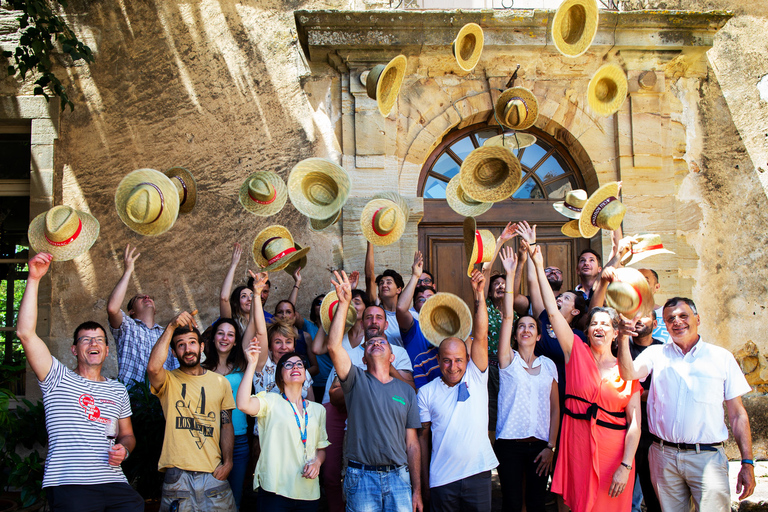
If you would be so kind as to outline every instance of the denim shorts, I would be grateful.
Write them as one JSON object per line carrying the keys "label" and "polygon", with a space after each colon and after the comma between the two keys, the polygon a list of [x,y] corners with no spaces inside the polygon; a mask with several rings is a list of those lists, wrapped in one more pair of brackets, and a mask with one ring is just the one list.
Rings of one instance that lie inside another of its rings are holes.
{"label": "denim shorts", "polygon": [[191,512],[199,510],[236,511],[235,503],[232,491],[228,482],[218,480],[210,473],[185,471],[177,468],[167,468],[162,488],[162,494],[160,512],[167,512],[174,501],[178,500],[179,504],[178,512]]}
{"label": "denim shorts", "polygon": [[353,512],[374,510],[384,512],[413,512],[410,474],[406,465],[400,467],[391,471],[370,471],[362,469],[347,467],[344,482],[344,491],[346,498],[346,512]]}

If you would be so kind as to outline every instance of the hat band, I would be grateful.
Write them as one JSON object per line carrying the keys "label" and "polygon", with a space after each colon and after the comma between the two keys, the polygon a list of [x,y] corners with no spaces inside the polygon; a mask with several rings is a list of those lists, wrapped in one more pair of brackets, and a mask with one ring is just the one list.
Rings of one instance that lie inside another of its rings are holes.
{"label": "hat band", "polygon": [[277,261],[286,255],[290,253],[296,252],[296,251],[295,247],[291,247],[274,256],[274,257],[268,260],[268,265],[270,265]]}
{"label": "hat band", "polygon": [[173,177],[178,180],[181,184],[183,192],[182,200],[181,201],[179,206],[184,205],[187,199],[188,193],[187,187],[182,177],[177,175]]}
{"label": "hat band", "polygon": [[328,312],[329,320],[333,320],[334,314],[335,316],[336,307],[339,301],[335,299],[328,307]]}
{"label": "hat band", "polygon": [[649,246],[636,250],[633,247],[631,250],[631,254],[637,254],[648,251],[655,250],[664,249],[664,248],[663,244],[659,244],[655,245]]}
{"label": "hat band", "polygon": [[161,216],[163,212],[164,208],[164,197],[162,192],[158,185],[154,183],[148,182],[142,182],[136,186],[147,185],[152,186],[158,193],[160,197],[160,208],[156,217],[156,218],[149,222],[149,224],[153,223],[158,220]]}
{"label": "hat band", "polygon": [[617,200],[617,198],[613,196],[610,196],[597,205],[597,206],[592,214],[591,219],[591,224],[596,227],[598,227],[597,223],[597,219],[600,213],[606,206],[612,202]]}
{"label": "hat band", "polygon": [[249,187],[248,194],[250,198],[250,199],[257,203],[262,205],[266,205],[270,204],[275,201],[277,197],[277,193],[276,189],[273,188],[273,193],[271,199],[264,201],[257,199],[251,194],[251,191]]}
{"label": "hat band", "polygon": [[482,238],[478,230],[476,230],[475,233],[475,238],[476,244],[478,248],[478,256],[477,260],[474,264],[478,264],[482,262],[483,256],[483,245]]}
{"label": "hat band", "polygon": [[508,101],[518,100],[522,102],[525,107],[526,113],[526,114],[525,118],[519,120],[517,124],[522,124],[527,118],[529,114],[529,109],[527,103],[524,98],[520,97],[513,97]]}
{"label": "hat band", "polygon": [[46,234],[44,234],[45,240],[51,245],[58,247],[65,246],[77,239],[82,229],[82,220],[78,219],[78,226],[74,234],[69,238],[65,240],[60,242],[56,242],[49,239]]}
{"label": "hat band", "polygon": [[376,218],[380,211],[384,209],[384,207],[381,207],[375,211],[372,217],[371,222],[372,228],[375,234],[380,237],[384,237],[390,234],[391,230],[383,233],[378,231],[376,227]]}
{"label": "hat band", "polygon": [[638,288],[633,285],[629,285],[637,292],[638,298],[639,298],[637,307],[633,310],[628,313],[633,316],[634,316],[635,313],[640,310],[641,307],[643,302],[642,295],[638,289]]}
{"label": "hat band", "polygon": [[572,211],[579,213],[582,211],[582,208],[578,208],[569,204],[567,201],[564,201],[563,203],[564,207]]}

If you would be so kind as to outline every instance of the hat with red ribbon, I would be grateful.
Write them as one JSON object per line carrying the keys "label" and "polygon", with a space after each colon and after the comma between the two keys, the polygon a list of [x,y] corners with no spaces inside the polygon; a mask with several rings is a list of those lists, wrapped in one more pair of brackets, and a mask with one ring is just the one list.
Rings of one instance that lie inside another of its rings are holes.
{"label": "hat with red ribbon", "polygon": [[275,214],[282,210],[287,200],[288,194],[286,185],[282,178],[273,172],[269,171],[260,171],[250,174],[241,186],[239,192],[239,199],[242,206],[248,211],[259,216],[270,216]]}
{"label": "hat with red ribbon", "polygon": [[164,233],[174,225],[180,210],[180,195],[176,186],[171,179],[163,173],[153,169],[145,169],[134,170],[124,177],[118,185],[115,195],[116,210],[121,220],[132,230],[142,235],[154,236]]}
{"label": "hat with red ribbon", "polygon": [[289,230],[283,226],[278,225],[274,225],[266,228],[259,233],[254,240],[252,252],[253,252],[254,261],[261,267],[261,271],[273,271],[282,270],[292,262],[299,260],[311,249],[308,247],[298,249]]}
{"label": "hat with red ribbon", "polygon": [[[338,297],[334,289],[324,297],[320,307],[321,324],[326,333],[329,333],[332,320],[336,312],[338,305]],[[347,312],[344,333],[348,332],[355,323],[357,319],[357,313],[354,307],[350,304]]]}
{"label": "hat with red ribbon", "polygon": [[68,261],[89,250],[99,236],[100,226],[96,218],[89,214],[61,204],[52,208],[33,219],[28,229],[28,237],[31,247],[37,252],[46,252],[52,255],[54,261]]}
{"label": "hat with red ribbon", "polygon": [[471,276],[474,265],[492,261],[495,248],[495,237],[491,231],[483,229],[477,230],[475,218],[470,217],[465,218],[463,227],[465,251],[468,266],[467,275]]}
{"label": "hat with red ribbon", "polygon": [[644,259],[650,256],[661,254],[673,254],[675,253],[664,248],[661,238],[658,234],[643,234],[632,237],[638,241],[631,244],[630,250],[622,257],[621,262],[624,265],[630,265],[635,264]]}
{"label": "hat with red ribbon", "polygon": [[368,202],[361,213],[361,227],[364,237],[374,245],[385,246],[393,243],[400,239],[407,223],[408,216],[407,203],[399,194],[388,193],[397,197],[377,197]]}

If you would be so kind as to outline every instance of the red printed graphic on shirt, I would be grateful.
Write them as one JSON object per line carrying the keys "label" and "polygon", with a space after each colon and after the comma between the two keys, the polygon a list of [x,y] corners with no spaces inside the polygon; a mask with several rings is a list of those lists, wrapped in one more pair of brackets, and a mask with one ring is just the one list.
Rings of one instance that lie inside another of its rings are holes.
{"label": "red printed graphic on shirt", "polygon": [[95,399],[90,395],[85,393],[79,396],[79,405],[84,408],[87,420],[105,424],[110,422],[109,418],[102,418],[100,409],[95,404]]}

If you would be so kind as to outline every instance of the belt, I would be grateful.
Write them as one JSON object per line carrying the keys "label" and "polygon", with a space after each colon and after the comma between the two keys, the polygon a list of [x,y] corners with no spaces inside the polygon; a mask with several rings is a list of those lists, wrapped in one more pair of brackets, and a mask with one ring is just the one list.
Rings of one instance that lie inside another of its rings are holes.
{"label": "belt", "polygon": [[398,470],[400,466],[391,464],[392,465],[368,465],[360,463],[353,461],[348,461],[348,467],[356,469],[361,469],[366,471],[385,472],[389,472]]}
{"label": "belt", "polygon": [[694,444],[682,443],[675,443],[666,441],[652,434],[650,434],[651,439],[662,446],[662,447],[667,446],[683,450],[708,451],[716,451],[723,446],[723,442],[715,443],[698,443]]}
{"label": "belt", "polygon": [[584,402],[590,405],[585,413],[575,413],[566,407],[564,409],[564,414],[576,419],[580,419],[589,421],[594,418],[596,419],[596,423],[599,426],[610,429],[617,430],[627,430],[628,425],[613,424],[596,418],[597,418],[598,409],[609,415],[618,418],[626,418],[626,411],[621,411],[615,412],[609,411],[601,407],[596,403],[590,402],[584,398],[568,394],[566,394],[564,399],[572,399]]}

